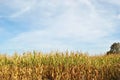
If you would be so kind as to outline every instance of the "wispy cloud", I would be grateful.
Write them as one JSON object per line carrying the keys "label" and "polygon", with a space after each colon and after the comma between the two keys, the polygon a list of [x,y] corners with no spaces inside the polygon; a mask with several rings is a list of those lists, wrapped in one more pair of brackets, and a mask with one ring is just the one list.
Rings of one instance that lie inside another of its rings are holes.
{"label": "wispy cloud", "polygon": [[102,0],[101,1],[109,3],[114,4],[118,6],[120,6],[120,1],[118,0],[105,0],[107,1]]}
{"label": "wispy cloud", "polygon": [[[12,0],[11,3],[5,3],[9,6],[15,11],[10,14],[10,19],[14,19],[14,21],[19,21],[22,25],[22,22],[26,22],[27,27],[31,28],[31,29],[25,32],[20,33],[10,39],[4,44],[2,46],[9,48],[16,49],[26,49],[24,48],[35,49],[43,48],[48,49],[77,49],[82,48],[84,52],[85,51],[86,51],[85,47],[89,45],[86,44],[93,44],[91,46],[93,47],[87,47],[88,49],[89,50],[96,47],[99,48],[96,50],[100,51],[103,51],[106,46],[110,43],[114,41],[115,40],[108,41],[112,33],[113,34],[116,30],[116,23],[114,20],[118,19],[112,16],[118,16],[114,13],[110,13],[111,11],[106,8],[104,10],[102,6],[105,4],[99,4],[99,1],[104,2],[106,2],[102,0],[97,1],[93,0],[50,0],[52,1],[47,0],[43,0],[39,1],[35,0],[35,1],[30,0],[32,1],[16,0],[18,1]],[[108,3],[114,4],[118,5],[117,0],[115,1],[117,2],[112,3],[112,0],[110,1],[106,1],[107,4]],[[80,44],[85,44],[81,46]],[[11,46],[15,46],[16,47],[11,47]]]}
{"label": "wispy cloud", "polygon": [[14,18],[19,17],[26,12],[30,10],[31,7],[27,6],[29,7],[26,7],[20,11],[17,12],[11,15],[10,14],[10,18]]}
{"label": "wispy cloud", "polygon": [[[16,17],[20,17],[23,14],[30,10],[36,1],[35,0],[25,1],[25,0],[11,0],[10,2],[9,0],[5,0],[3,1],[3,0],[0,2],[1,5],[4,5],[4,8],[6,8],[6,10],[2,9],[3,12],[5,13],[6,15],[0,15],[2,18],[16,18]],[[7,11],[7,10],[9,10]],[[9,12],[8,12],[9,11]]]}

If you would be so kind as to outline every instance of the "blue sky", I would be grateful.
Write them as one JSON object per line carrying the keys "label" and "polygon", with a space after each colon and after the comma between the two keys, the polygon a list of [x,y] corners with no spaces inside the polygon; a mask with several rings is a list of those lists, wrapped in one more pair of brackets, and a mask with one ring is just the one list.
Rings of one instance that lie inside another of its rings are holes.
{"label": "blue sky", "polygon": [[67,50],[87,52],[91,55],[93,55],[103,53],[109,50],[110,45],[114,42],[119,42],[120,40],[120,10],[120,1],[118,0],[0,0],[0,53],[6,53],[11,54],[16,51],[19,52],[36,50],[41,51],[45,51],[58,50],[63,51]]}

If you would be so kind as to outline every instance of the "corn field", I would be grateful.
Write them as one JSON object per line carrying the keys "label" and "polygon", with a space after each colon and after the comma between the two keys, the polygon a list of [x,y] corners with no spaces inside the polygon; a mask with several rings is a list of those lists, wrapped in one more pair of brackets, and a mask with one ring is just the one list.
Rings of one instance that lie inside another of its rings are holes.
{"label": "corn field", "polygon": [[10,56],[9,56],[5,54],[0,54],[0,80],[120,80],[120,55],[109,55],[91,56],[86,55],[88,54],[83,54],[79,52],[51,52],[47,54],[45,54],[41,52],[37,52],[33,51],[35,52],[27,52],[20,55],[16,53],[14,55]]}

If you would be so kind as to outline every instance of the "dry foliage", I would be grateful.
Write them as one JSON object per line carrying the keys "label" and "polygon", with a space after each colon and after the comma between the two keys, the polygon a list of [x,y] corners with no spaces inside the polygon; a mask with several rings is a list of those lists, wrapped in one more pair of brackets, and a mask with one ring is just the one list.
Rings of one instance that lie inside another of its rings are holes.
{"label": "dry foliage", "polygon": [[17,53],[12,56],[2,55],[0,55],[0,80],[120,80],[120,55],[114,55],[94,56],[90,56],[76,52],[64,52],[66,53],[58,52],[52,52],[48,54],[44,54],[39,52],[35,52],[31,53],[32,52],[27,52],[20,56]]}

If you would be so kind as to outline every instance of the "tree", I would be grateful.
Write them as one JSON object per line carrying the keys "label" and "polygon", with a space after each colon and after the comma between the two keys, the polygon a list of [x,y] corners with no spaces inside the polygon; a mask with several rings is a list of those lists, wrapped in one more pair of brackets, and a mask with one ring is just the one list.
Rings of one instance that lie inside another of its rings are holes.
{"label": "tree", "polygon": [[120,54],[120,43],[119,42],[117,43],[113,43],[110,48],[110,51],[107,52],[107,56],[109,54]]}

